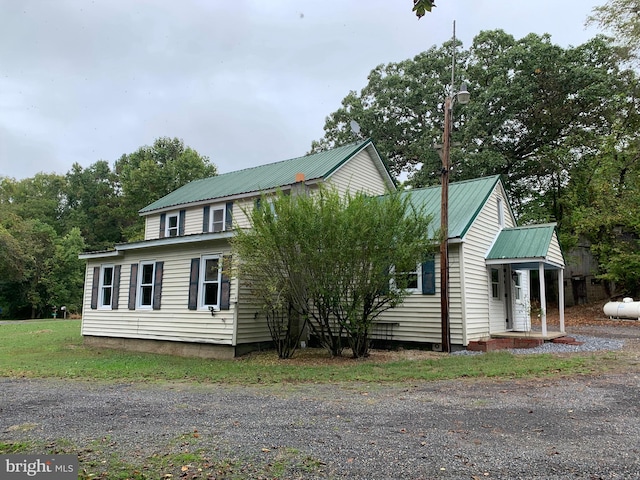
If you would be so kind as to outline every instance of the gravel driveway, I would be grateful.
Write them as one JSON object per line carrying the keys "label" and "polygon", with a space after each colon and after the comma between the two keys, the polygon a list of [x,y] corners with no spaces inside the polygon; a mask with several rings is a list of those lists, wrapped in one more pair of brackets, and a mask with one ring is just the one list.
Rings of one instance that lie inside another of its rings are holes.
{"label": "gravel driveway", "polygon": [[0,378],[0,441],[40,440],[88,447],[106,457],[115,452],[137,461],[165,451],[197,447],[223,458],[263,461],[295,452],[298,458],[314,459],[314,469],[290,469],[286,478],[420,479],[451,478],[640,479],[640,376],[633,372],[567,379],[523,381],[449,381],[398,386],[360,385],[287,385],[250,387],[170,384],[162,385],[110,384]]}

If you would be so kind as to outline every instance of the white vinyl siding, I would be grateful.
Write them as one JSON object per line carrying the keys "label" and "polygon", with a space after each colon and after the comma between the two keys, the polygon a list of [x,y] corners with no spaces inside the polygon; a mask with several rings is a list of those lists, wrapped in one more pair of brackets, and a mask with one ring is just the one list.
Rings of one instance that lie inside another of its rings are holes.
{"label": "white vinyl siding", "polygon": [[263,310],[257,304],[255,300],[251,295],[246,281],[240,280],[238,289],[237,321],[236,344],[256,342],[266,342],[271,341],[271,337]]}
{"label": "white vinyl siding", "polygon": [[145,222],[145,240],[150,240],[160,238],[159,232],[160,226],[160,213],[155,215],[145,216],[146,221]]}
{"label": "white vinyl siding", "polygon": [[[451,343],[455,345],[467,345],[469,341],[478,339],[490,335],[489,318],[498,313],[498,307],[502,308],[499,302],[490,309],[491,284],[490,275],[485,263],[485,255],[499,231],[497,211],[499,198],[506,204],[504,192],[499,183],[477,216],[475,221],[464,237],[464,243],[452,243],[449,247],[449,308]],[[417,293],[410,294],[401,305],[380,315],[380,321],[399,323],[393,329],[393,340],[415,342],[441,343],[440,288],[440,258],[436,253],[436,295],[424,295]],[[515,220],[512,216],[510,209],[504,208],[504,227],[515,227]],[[504,309],[495,317],[502,327],[500,331],[504,331]]]}
{"label": "white vinyl siding", "polygon": [[[426,295],[418,291],[409,294],[401,305],[393,309],[387,310],[380,315],[378,320],[384,322],[398,323],[392,330],[392,339],[396,341],[417,342],[423,342],[437,344],[441,343],[440,273],[440,256],[435,254],[436,295]],[[460,304],[461,292],[459,281],[460,275],[459,244],[451,244],[449,250],[449,286],[450,308],[449,312],[451,340],[452,344],[462,344],[462,328],[461,317],[462,309]]]}
{"label": "white vinyl siding", "polygon": [[336,187],[342,195],[348,191],[352,193],[362,191],[372,195],[379,195],[389,191],[380,172],[375,166],[370,156],[365,149],[356,155],[349,161],[344,164],[329,176],[330,183]]}
{"label": "white vinyl siding", "polygon": [[234,224],[238,226],[238,228],[249,228],[250,224],[249,219],[243,210],[245,210],[249,215],[255,204],[255,198],[251,198],[249,199],[245,199],[234,202],[233,213]]}
{"label": "white vinyl siding", "polygon": [[202,212],[202,205],[197,207],[190,207],[186,209],[185,218],[185,235],[190,235],[201,234],[203,229]]}
{"label": "white vinyl siding", "polygon": [[[231,287],[230,310],[217,311],[213,317],[208,310],[188,311],[188,300],[191,259],[205,254],[220,255],[230,254],[229,246],[223,241],[204,244],[201,243],[178,248],[170,247],[128,251],[125,256],[118,258],[118,263],[122,265],[119,300],[121,308],[116,311],[94,310],[90,309],[93,267],[100,264],[99,259],[88,261],[83,306],[82,335],[207,343],[226,345],[231,345],[234,337],[235,321],[235,306],[237,299],[237,282],[235,278],[231,278]],[[126,307],[128,298],[131,264],[157,260],[164,262],[161,306],[160,310],[130,310]]]}
{"label": "white vinyl siding", "polygon": [[557,265],[564,265],[564,259],[560,247],[556,232],[554,232],[547,254],[547,259]]}
{"label": "white vinyl siding", "polygon": [[504,228],[514,227],[516,223],[511,214],[511,210],[504,207],[506,200],[505,194],[499,182],[469,229],[465,238],[464,280],[465,286],[466,343],[488,336],[492,332],[493,324],[500,331],[504,331],[506,327],[506,319],[504,307],[496,302],[490,300],[491,284],[490,274],[485,263],[485,257],[500,230],[499,219],[497,213],[499,209],[499,202],[503,205],[503,212]]}

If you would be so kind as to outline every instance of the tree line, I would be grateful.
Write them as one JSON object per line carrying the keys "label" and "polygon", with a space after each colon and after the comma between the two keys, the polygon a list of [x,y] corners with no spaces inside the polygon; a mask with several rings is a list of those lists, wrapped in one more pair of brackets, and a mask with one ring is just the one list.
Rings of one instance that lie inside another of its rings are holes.
{"label": "tree line", "polygon": [[77,258],[81,252],[109,249],[117,243],[141,240],[144,234],[144,224],[137,212],[143,207],[190,181],[215,175],[217,170],[207,157],[186,146],[181,139],[164,137],[156,140],[152,146],[144,146],[132,153],[122,155],[111,167],[108,161],[100,160],[84,168],[76,162],[65,175],[38,173],[33,177],[20,180],[0,176],[0,307],[2,316],[10,318],[37,318],[50,315],[57,307],[65,306],[69,312],[80,312],[84,278],[84,261]]}

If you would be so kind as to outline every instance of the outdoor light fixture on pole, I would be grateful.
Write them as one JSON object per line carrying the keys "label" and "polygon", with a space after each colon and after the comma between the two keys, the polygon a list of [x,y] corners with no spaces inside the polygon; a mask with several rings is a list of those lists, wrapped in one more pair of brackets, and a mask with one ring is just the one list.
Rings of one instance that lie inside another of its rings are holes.
{"label": "outdoor light fixture on pole", "polygon": [[449,312],[449,287],[448,276],[449,272],[448,249],[448,200],[452,119],[452,110],[456,101],[461,104],[469,103],[470,95],[464,82],[458,92],[454,92],[455,45],[455,20],[453,26],[453,54],[451,72],[451,82],[448,95],[445,99],[444,108],[444,127],[441,157],[442,162],[441,179],[441,233],[440,256],[441,302],[441,347],[443,352],[451,352]]}

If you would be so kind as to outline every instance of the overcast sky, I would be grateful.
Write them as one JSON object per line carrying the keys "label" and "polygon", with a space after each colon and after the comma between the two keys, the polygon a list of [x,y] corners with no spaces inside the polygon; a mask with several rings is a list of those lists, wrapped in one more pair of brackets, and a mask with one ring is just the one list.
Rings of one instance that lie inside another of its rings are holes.
{"label": "overcast sky", "polygon": [[520,39],[530,32],[551,34],[553,42],[564,47],[581,44],[599,32],[594,28],[585,29],[584,22],[593,7],[606,0],[439,0],[433,12],[418,20],[411,11],[411,0],[0,0],[0,175],[21,179],[43,172],[65,174],[75,161],[86,167],[99,160],[112,162],[161,136],[178,137],[218,166],[219,173],[304,155],[313,140],[322,138],[325,116],[336,110],[348,92],[365,87],[369,71],[378,64],[401,61],[451,38],[453,21],[466,49],[479,31],[500,28]]}

